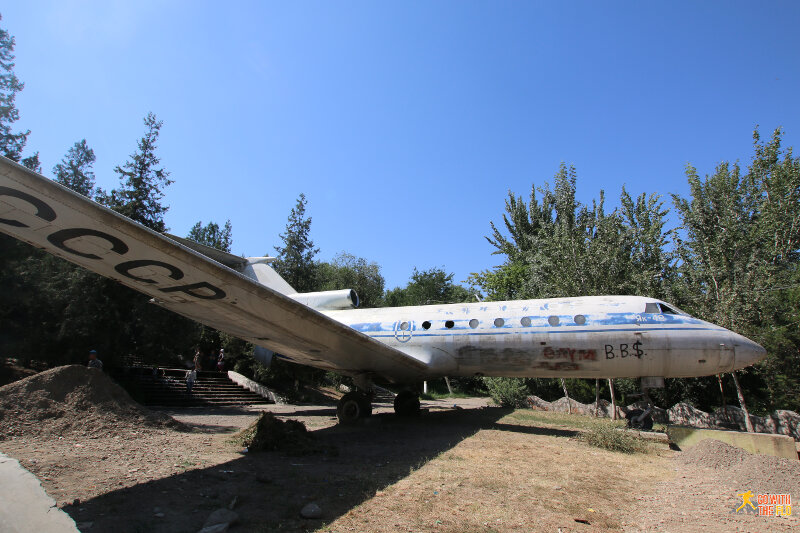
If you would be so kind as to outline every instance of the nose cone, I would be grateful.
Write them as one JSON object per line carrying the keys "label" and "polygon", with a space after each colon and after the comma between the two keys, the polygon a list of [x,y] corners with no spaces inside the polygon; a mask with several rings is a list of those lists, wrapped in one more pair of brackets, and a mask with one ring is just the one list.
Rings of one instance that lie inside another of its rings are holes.
{"label": "nose cone", "polygon": [[736,370],[752,365],[761,360],[766,356],[766,350],[762,346],[747,338],[737,334],[733,334],[732,339],[735,351],[735,364],[734,366]]}

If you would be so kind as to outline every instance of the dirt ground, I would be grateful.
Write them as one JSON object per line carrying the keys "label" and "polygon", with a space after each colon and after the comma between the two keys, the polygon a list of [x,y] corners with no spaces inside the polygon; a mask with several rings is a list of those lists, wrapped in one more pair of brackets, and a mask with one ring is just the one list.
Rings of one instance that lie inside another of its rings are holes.
{"label": "dirt ground", "polygon": [[[336,426],[334,406],[268,406],[261,408],[163,411],[186,425],[180,428],[146,427],[90,436],[14,436],[0,442],[0,450],[17,459],[40,479],[45,489],[74,518],[83,532],[197,532],[211,511],[231,505],[241,518],[231,531],[252,532],[287,531],[485,532],[558,531],[791,531],[800,525],[796,517],[782,519],[730,513],[742,500],[735,495],[748,489],[728,470],[681,461],[681,453],[656,444],[650,454],[627,455],[593,448],[576,438],[582,417],[574,417],[575,423],[565,423],[563,415],[488,408],[485,398],[422,402],[429,409],[415,420],[396,419],[389,404],[377,404],[374,416],[365,423],[351,427]],[[283,418],[303,421],[326,452],[302,457],[279,452],[248,453],[233,442],[232,433],[252,423],[264,408]],[[298,513],[308,502],[316,502],[324,511],[321,519],[305,520]]]}

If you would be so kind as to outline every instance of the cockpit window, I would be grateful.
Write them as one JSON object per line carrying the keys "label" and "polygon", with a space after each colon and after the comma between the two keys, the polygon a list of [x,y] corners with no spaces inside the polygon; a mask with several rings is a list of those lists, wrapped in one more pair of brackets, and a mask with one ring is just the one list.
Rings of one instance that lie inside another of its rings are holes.
{"label": "cockpit window", "polygon": [[683,315],[687,315],[684,312],[672,306],[668,305],[664,303],[656,302],[647,302],[645,308],[645,313],[658,314],[666,314]]}
{"label": "cockpit window", "polygon": [[662,303],[663,304],[659,304],[659,305],[661,309],[661,313],[666,314],[679,314],[678,312],[667,305]]}

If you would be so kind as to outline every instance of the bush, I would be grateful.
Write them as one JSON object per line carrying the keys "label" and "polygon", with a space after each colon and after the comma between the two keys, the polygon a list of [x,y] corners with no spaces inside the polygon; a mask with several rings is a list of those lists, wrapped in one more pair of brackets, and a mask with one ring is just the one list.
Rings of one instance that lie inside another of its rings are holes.
{"label": "bush", "polygon": [[487,389],[491,397],[497,404],[507,407],[524,407],[529,393],[525,380],[522,378],[496,378],[484,377],[483,382]]}
{"label": "bush", "polygon": [[591,445],[600,448],[612,451],[617,451],[630,454],[639,452],[644,453],[648,448],[647,444],[641,437],[635,436],[616,426],[609,424],[600,424],[582,435],[582,440]]}

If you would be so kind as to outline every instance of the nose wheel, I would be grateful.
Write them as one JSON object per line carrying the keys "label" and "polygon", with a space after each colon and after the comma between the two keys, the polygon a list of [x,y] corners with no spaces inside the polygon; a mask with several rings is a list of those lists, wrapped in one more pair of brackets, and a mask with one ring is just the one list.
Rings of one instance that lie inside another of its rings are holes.
{"label": "nose wheel", "polygon": [[337,407],[337,416],[339,423],[346,424],[351,424],[356,422],[361,419],[371,416],[372,412],[371,398],[371,394],[359,391],[353,391],[345,394],[339,401]]}

